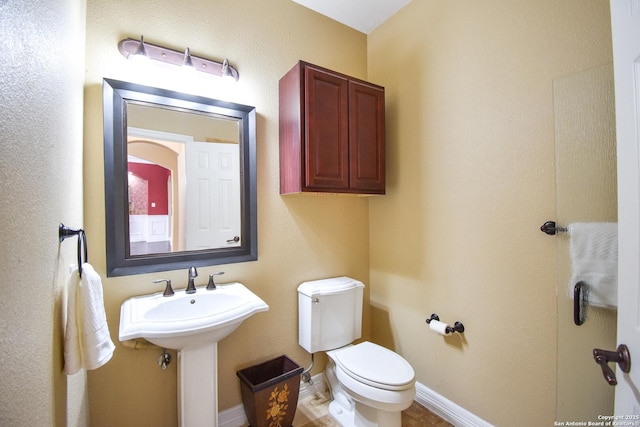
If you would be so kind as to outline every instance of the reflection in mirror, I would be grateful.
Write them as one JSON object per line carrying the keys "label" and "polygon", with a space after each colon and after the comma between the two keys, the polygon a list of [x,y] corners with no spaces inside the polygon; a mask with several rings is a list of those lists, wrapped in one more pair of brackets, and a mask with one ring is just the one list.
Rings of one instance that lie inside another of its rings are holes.
{"label": "reflection in mirror", "polygon": [[257,260],[255,180],[255,108],[123,82],[104,79],[106,224],[107,228],[107,276],[114,276],[234,262]]}
{"label": "reflection in mirror", "polygon": [[240,220],[240,206],[239,135],[238,120],[215,116],[187,113],[128,102],[127,146],[128,158],[129,246],[131,255],[136,255],[239,246],[241,241]]}

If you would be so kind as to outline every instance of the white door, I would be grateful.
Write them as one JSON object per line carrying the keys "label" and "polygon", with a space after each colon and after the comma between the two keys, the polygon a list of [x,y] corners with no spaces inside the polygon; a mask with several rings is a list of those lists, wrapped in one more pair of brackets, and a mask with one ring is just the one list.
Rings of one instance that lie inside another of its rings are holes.
{"label": "white door", "polygon": [[239,160],[239,144],[203,142],[193,142],[187,145],[186,152],[187,188],[186,223],[186,250],[192,250],[236,246],[240,245],[240,183]]}
{"label": "white door", "polygon": [[[640,38],[640,0],[611,0],[616,114],[618,177],[619,264],[618,293],[618,333],[617,342],[628,346],[631,357],[631,371],[625,375],[618,366],[616,372],[618,383],[615,396],[615,413],[618,417],[633,417],[640,414],[640,295],[638,291],[640,282],[640,178],[639,173],[640,151],[640,136],[638,132],[640,125]],[[618,421],[634,423],[618,425],[640,425],[640,419],[623,419]]]}

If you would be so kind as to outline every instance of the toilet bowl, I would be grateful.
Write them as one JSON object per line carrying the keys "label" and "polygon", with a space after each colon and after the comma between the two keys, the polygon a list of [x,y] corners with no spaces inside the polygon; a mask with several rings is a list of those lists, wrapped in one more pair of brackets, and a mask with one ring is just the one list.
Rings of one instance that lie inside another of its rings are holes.
{"label": "toilet bowl", "polygon": [[345,427],[355,426],[360,427],[401,427],[401,412],[410,406],[416,395],[414,371],[407,361],[392,351],[371,342],[363,342],[356,345],[352,345],[326,352],[329,358],[326,370],[326,376],[333,399],[329,407],[330,414]]}
{"label": "toilet bowl", "polygon": [[390,350],[368,341],[353,345],[354,341],[361,338],[363,291],[364,284],[347,276],[303,282],[298,288],[299,316],[299,344],[311,354],[324,350],[329,357],[325,373],[332,397],[329,407],[330,414],[344,427],[401,427],[401,411],[409,407],[416,395],[414,370],[404,358]]}

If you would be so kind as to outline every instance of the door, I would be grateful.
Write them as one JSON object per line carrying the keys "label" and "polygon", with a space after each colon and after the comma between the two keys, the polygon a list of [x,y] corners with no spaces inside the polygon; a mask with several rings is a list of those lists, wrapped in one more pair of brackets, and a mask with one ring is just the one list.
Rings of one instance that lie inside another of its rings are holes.
{"label": "door", "polygon": [[305,186],[312,189],[339,190],[345,190],[349,188],[348,115],[348,82],[345,78],[310,67],[305,67],[305,109],[304,113],[305,131]]}
{"label": "door", "polygon": [[240,189],[239,144],[223,143],[199,142],[194,141],[187,146],[186,153],[187,171],[186,250],[193,250],[237,246],[242,243],[235,237],[240,235]]}
{"label": "door", "polygon": [[384,89],[350,80],[349,85],[349,169],[350,187],[354,189],[384,193],[385,187],[385,102]]}
{"label": "door", "polygon": [[[640,199],[639,154],[640,138],[638,131],[640,124],[640,114],[638,110],[640,101],[640,0],[611,0],[615,90],[618,172],[619,258],[618,299],[618,327],[617,342],[628,346],[631,359],[631,370],[628,375],[617,369],[618,383],[615,394],[615,414],[624,417],[640,416],[640,303],[638,289],[640,281]],[[639,426],[640,419],[626,420]]]}

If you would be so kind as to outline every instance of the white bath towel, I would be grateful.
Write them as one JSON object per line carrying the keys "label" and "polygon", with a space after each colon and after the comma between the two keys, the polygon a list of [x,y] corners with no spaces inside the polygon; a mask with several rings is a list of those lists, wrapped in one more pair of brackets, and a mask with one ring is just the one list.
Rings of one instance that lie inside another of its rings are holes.
{"label": "white bath towel", "polygon": [[617,308],[617,272],[618,252],[617,223],[576,223],[569,225],[568,230],[570,238],[570,249],[572,269],[572,275],[569,292],[572,297],[574,287],[577,282],[582,281],[587,282],[587,300],[590,305],[612,308]]}
{"label": "white bath towel", "polygon": [[82,276],[81,280],[76,269],[71,275],[68,286],[67,319],[66,323],[64,345],[65,373],[69,375],[76,373],[82,368],[89,370],[96,369],[102,366],[111,359],[115,346],[111,340],[105,313],[101,279],[90,264],[84,263],[82,267]]}

